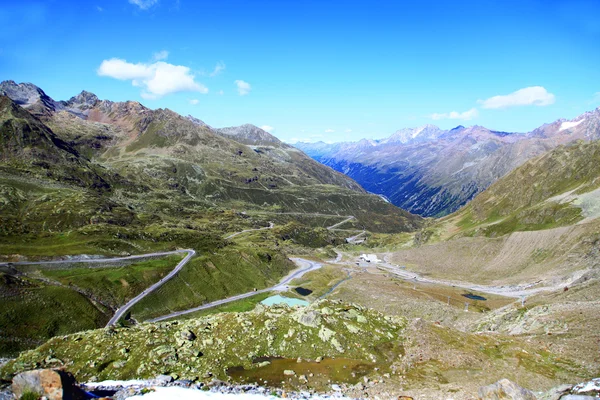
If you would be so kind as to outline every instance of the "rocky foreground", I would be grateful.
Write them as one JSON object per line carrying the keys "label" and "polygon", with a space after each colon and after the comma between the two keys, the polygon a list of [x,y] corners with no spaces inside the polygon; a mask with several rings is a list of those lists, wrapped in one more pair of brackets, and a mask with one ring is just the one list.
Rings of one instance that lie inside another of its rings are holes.
{"label": "rocky foreground", "polygon": [[[1,368],[2,378],[9,379],[16,373],[37,368],[62,367],[70,371],[81,381],[96,381],[116,379],[149,379],[161,374],[192,381],[215,378],[229,380],[228,370],[235,366],[239,370],[265,367],[270,364],[269,359],[299,359],[318,364],[326,357],[346,359],[357,365],[383,367],[400,342],[406,319],[386,316],[359,306],[324,301],[307,308],[271,307],[258,306],[254,311],[247,313],[228,313],[191,320],[138,325],[130,328],[108,328],[54,338],[35,350],[27,351]],[[299,379],[310,383],[310,377],[306,377]],[[293,369],[288,375],[295,378]]]}
{"label": "rocky foreground", "polygon": [[[109,395],[130,396],[166,393],[160,388],[166,385],[193,391],[193,396],[214,392],[231,395],[283,396],[301,398],[320,396],[344,396],[348,398],[398,398],[466,400],[476,398],[479,388],[506,377],[520,383],[527,382],[533,396],[537,396],[562,383],[582,381],[591,377],[571,361],[556,357],[530,343],[499,335],[470,334],[422,321],[388,316],[355,304],[323,300],[301,308],[257,306],[254,311],[242,313],[225,313],[193,319],[96,330],[54,338],[36,349],[24,352],[0,368],[0,377],[5,384],[18,380],[21,373],[33,370],[69,371],[72,381],[85,382],[84,390],[104,389]],[[111,388],[105,381],[136,380],[132,386]],[[488,397],[480,391],[484,399],[521,398],[517,397]],[[556,397],[522,397],[522,398],[561,399]],[[506,391],[501,385],[490,392]]]}
{"label": "rocky foreground", "polygon": [[[110,381],[82,384],[77,384],[72,375],[64,371],[45,369],[24,372],[14,377],[11,388],[0,393],[0,400],[40,397],[50,400],[83,400],[97,398],[120,400],[129,399],[158,400],[168,399],[195,400],[214,399],[225,400],[242,398],[248,400],[276,399],[280,398],[301,399],[352,399],[344,394],[343,388],[338,385],[332,385],[334,390],[329,393],[291,392],[280,389],[271,389],[257,385],[233,385],[213,379],[208,385],[182,380],[173,380],[171,376],[161,375],[152,380]],[[477,399],[482,400],[590,400],[600,398],[600,378],[575,385],[561,385],[542,393],[535,393],[506,379],[501,380],[493,384],[479,388]],[[409,396],[398,396],[398,400],[415,400]],[[378,395],[364,397],[387,398]]]}

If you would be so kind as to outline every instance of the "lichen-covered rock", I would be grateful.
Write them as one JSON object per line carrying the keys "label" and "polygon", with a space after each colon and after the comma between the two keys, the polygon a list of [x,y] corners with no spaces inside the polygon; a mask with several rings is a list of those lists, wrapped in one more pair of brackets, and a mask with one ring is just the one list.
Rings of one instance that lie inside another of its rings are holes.
{"label": "lichen-covered rock", "polygon": [[331,339],[335,334],[335,332],[334,331],[323,326],[319,331],[318,335],[321,340],[325,342],[327,342],[331,340]]}
{"label": "lichen-covered rock", "polygon": [[322,315],[332,315],[333,313],[333,311],[328,307],[323,307],[320,311]]}
{"label": "lichen-covered rock", "polygon": [[[363,310],[349,304],[323,300],[314,303],[302,310],[286,308],[261,307],[263,312],[228,313],[177,322],[163,322],[155,324],[143,324],[126,328],[114,328],[111,335],[106,335],[105,329],[76,334],[79,340],[73,340],[73,336],[56,337],[38,348],[21,354],[0,368],[0,379],[11,379],[15,374],[44,364],[47,357],[61,359],[80,381],[94,380],[151,379],[160,374],[177,374],[182,377],[199,378],[211,373],[214,378],[227,379],[229,367],[256,368],[256,358],[269,357],[278,357],[291,359],[314,360],[325,355],[340,356],[350,359],[381,363],[387,366],[395,357],[372,350],[389,342],[401,340],[401,334],[407,323],[383,319],[381,314],[373,310]],[[353,321],[362,315],[369,322],[363,326]],[[324,308],[331,309],[331,315],[323,316],[319,311]],[[401,351],[401,347],[393,343],[385,348]],[[357,332],[347,323],[361,330]],[[192,334],[198,337],[191,341]],[[367,330],[373,334],[364,334]]]}
{"label": "lichen-covered rock", "polygon": [[184,330],[180,332],[180,338],[187,341],[194,341],[196,338],[196,336],[192,331],[188,329],[184,329]]}
{"label": "lichen-covered rock", "polygon": [[296,320],[303,325],[311,327],[318,327],[321,323],[321,316],[316,310],[312,310],[304,311],[303,311],[296,315],[297,316]]}
{"label": "lichen-covered rock", "polygon": [[345,349],[344,348],[337,339],[338,338],[333,337],[330,341],[332,346],[339,352],[343,353]]}
{"label": "lichen-covered rock", "polygon": [[352,333],[359,333],[360,331],[360,329],[354,325],[344,322],[346,323],[344,323],[347,329]]}

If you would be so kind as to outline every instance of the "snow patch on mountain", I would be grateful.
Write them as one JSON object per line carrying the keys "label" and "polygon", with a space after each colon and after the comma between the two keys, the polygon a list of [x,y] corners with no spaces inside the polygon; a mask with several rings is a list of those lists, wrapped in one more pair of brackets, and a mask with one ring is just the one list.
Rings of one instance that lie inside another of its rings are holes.
{"label": "snow patch on mountain", "polygon": [[577,126],[582,123],[585,119],[582,119],[578,121],[568,121],[562,122],[561,126],[560,127],[559,132],[565,130],[573,128]]}

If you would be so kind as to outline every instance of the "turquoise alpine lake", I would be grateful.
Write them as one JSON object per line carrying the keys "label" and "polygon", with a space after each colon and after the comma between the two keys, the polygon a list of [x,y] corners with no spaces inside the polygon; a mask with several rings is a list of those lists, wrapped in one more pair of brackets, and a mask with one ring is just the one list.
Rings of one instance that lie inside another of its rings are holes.
{"label": "turquoise alpine lake", "polygon": [[263,304],[269,306],[276,304],[286,304],[290,306],[305,306],[309,305],[309,302],[301,299],[290,298],[281,296],[280,295],[276,295],[268,298],[260,302]]}

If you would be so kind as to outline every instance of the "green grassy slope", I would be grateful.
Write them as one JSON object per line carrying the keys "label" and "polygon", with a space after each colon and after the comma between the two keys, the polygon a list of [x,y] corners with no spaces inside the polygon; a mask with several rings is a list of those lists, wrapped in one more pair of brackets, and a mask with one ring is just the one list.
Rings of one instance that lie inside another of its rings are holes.
{"label": "green grassy slope", "polygon": [[76,266],[62,269],[45,269],[42,264],[41,274],[66,286],[74,285],[100,299],[105,303],[116,309],[163,277],[175,267],[182,257],[176,255],[161,258],[111,266],[110,264],[104,265],[100,268],[91,268],[83,263]]}
{"label": "green grassy slope", "polygon": [[[357,216],[353,227],[389,232],[413,230],[420,226],[422,219],[387,204],[376,196],[366,194],[354,181],[315,162],[289,146],[248,146],[217,134],[209,128],[199,126],[169,110],[150,110],[135,102],[120,103],[100,102],[90,109],[87,119],[81,119],[67,113],[37,108],[35,116],[4,96],[0,96],[0,260],[44,259],[77,254],[122,255],[193,247],[199,254],[179,275],[132,309],[133,317],[140,320],[273,284],[294,267],[285,253],[297,249],[308,252],[343,241],[342,235],[324,230],[324,222],[334,224],[347,215]],[[48,277],[91,293],[112,307],[118,306],[164,275],[170,267],[165,264],[90,272],[83,268],[66,271],[43,271]],[[65,332],[97,326],[107,315],[90,317],[90,312],[71,313],[73,326],[52,332]],[[276,230],[229,240],[224,239],[228,233],[266,226],[272,221],[277,222]],[[31,303],[61,301],[64,289],[54,287],[38,291],[45,296],[32,298]],[[51,318],[65,317],[71,309],[66,307],[60,312],[46,311]],[[311,215],[292,226],[293,217],[287,212]],[[15,332],[23,331],[24,321],[15,321]],[[341,215],[337,217],[320,218],[317,214]]]}
{"label": "green grassy slope", "polygon": [[545,154],[526,163],[501,179],[484,192],[476,197],[470,204],[446,219],[455,222],[459,231],[465,234],[482,234],[488,236],[498,236],[513,232],[545,229],[571,225],[582,220],[587,216],[593,216],[598,205],[593,199],[598,197],[592,193],[600,187],[600,142],[578,142],[568,146],[561,146]]}
{"label": "green grassy slope", "polygon": [[5,356],[15,356],[21,351],[37,346],[54,336],[101,327],[108,322],[111,312],[99,305],[95,305],[84,296],[68,288],[48,285],[42,282],[24,277],[18,277],[0,272],[0,297],[2,306],[0,308],[0,355]]}
{"label": "green grassy slope", "polygon": [[135,305],[131,311],[133,317],[139,320],[143,320],[194,307],[208,302],[251,291],[255,288],[261,289],[275,284],[292,269],[296,268],[294,264],[274,248],[269,248],[262,246],[254,246],[234,245],[224,249],[200,254],[195,258],[173,279]]}

